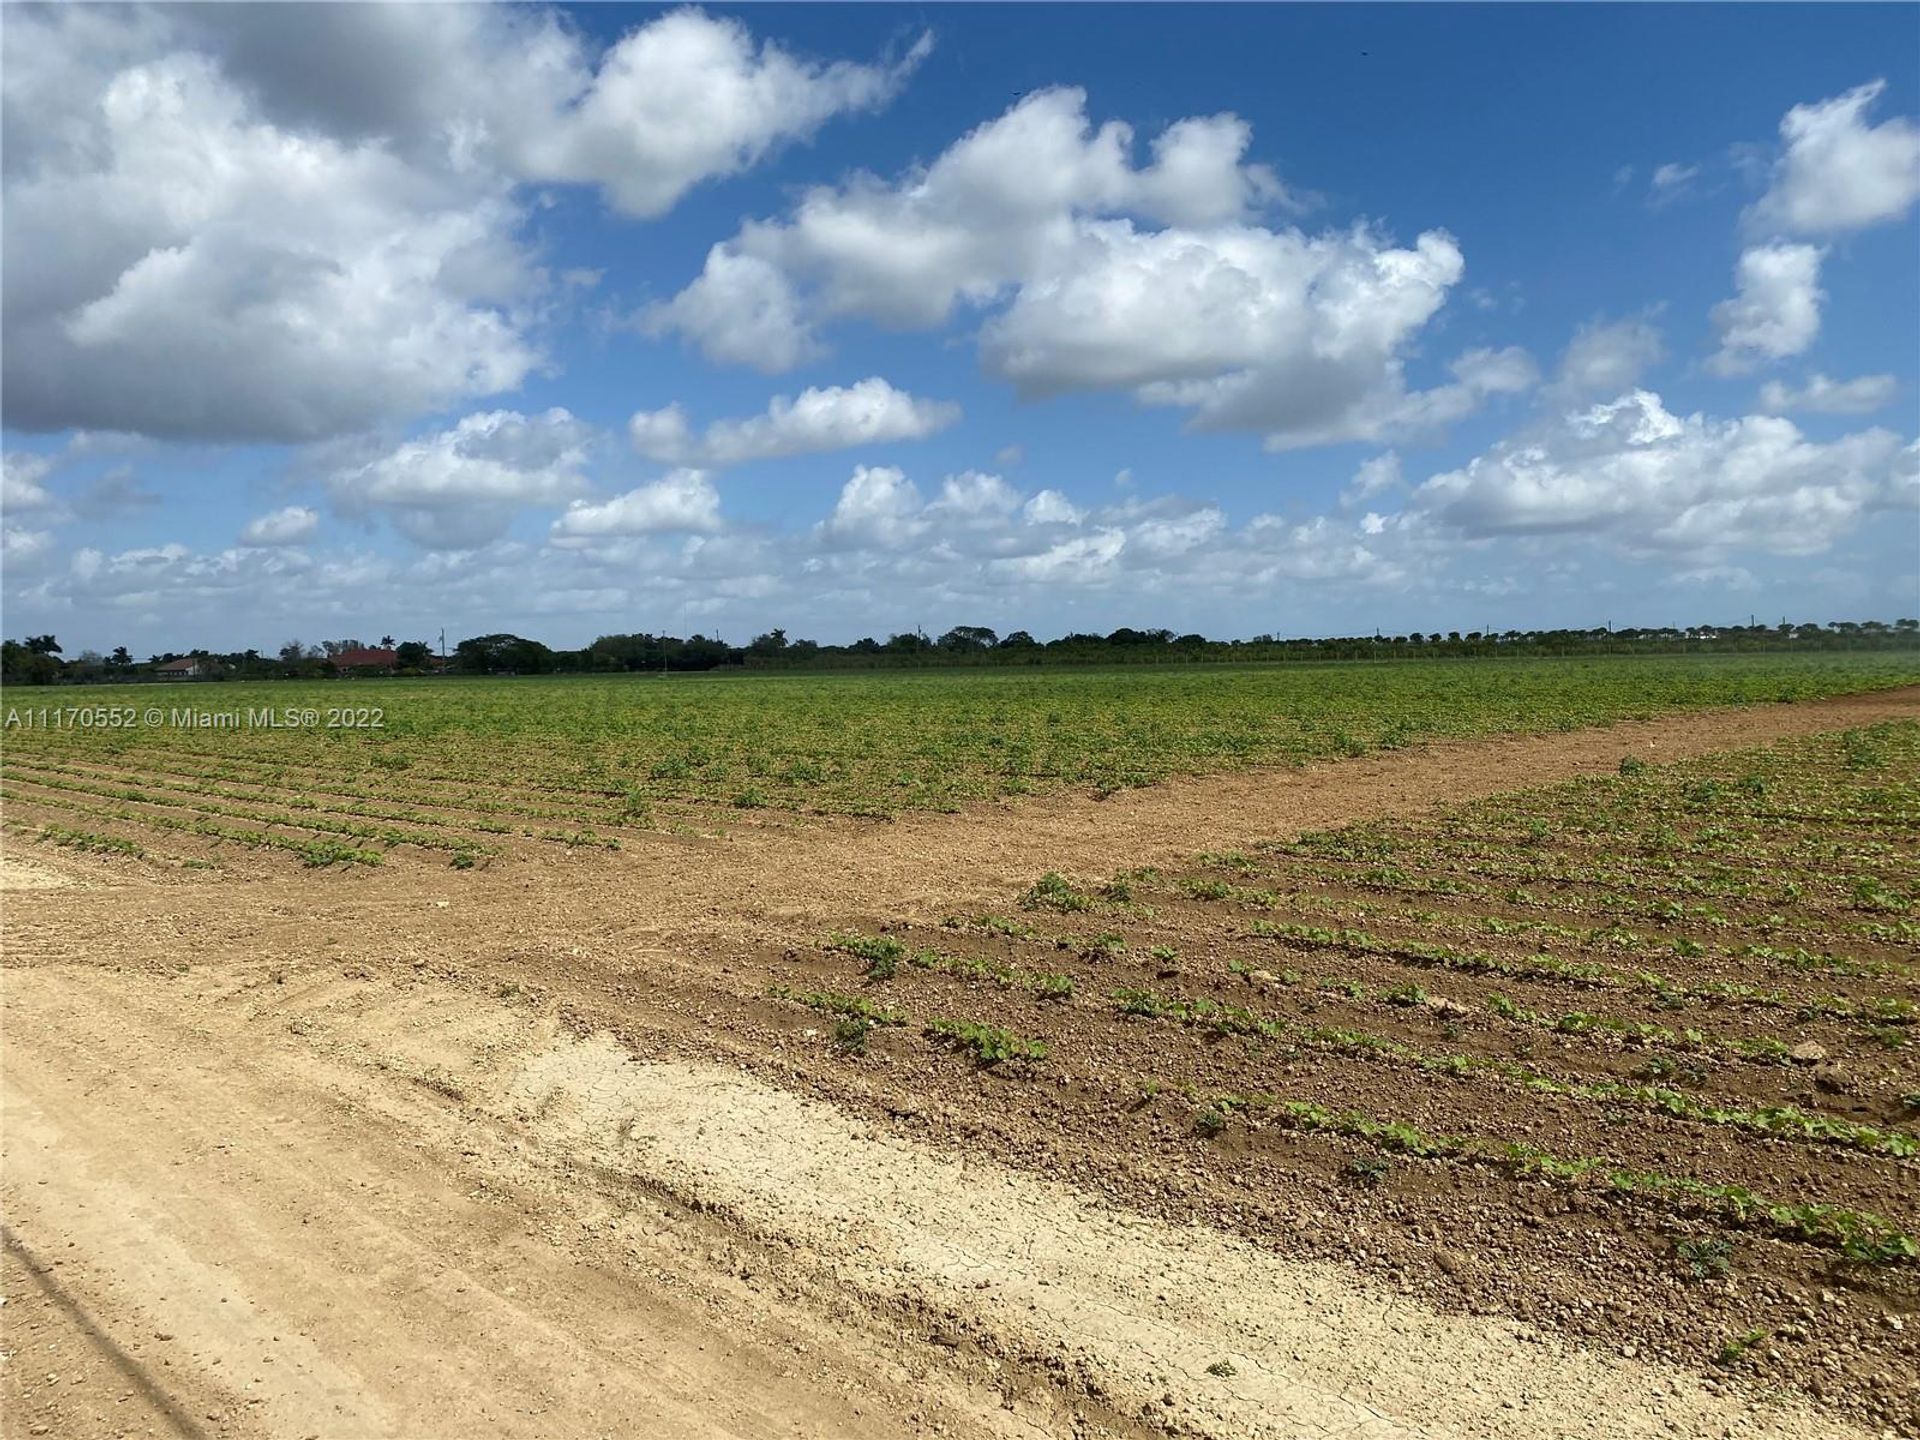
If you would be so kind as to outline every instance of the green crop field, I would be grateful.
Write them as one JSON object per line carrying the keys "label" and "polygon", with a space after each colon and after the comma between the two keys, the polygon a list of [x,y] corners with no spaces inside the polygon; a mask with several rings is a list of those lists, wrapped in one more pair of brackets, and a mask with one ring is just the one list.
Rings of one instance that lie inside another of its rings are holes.
{"label": "green crop field", "polygon": [[[1566,729],[1702,706],[1791,701],[1920,681],[1920,654],[1825,655],[1678,657],[788,676],[752,675],[441,679],[116,686],[7,692],[2,796],[35,826],[121,848],[184,835],[295,851],[310,861],[374,861],[398,845],[472,858],[510,836],[615,844],[619,828],[715,828],[745,810],[882,815],[1076,787],[1108,791],[1182,775],[1357,754],[1436,738]],[[271,729],[249,721],[306,711],[320,724]]]}

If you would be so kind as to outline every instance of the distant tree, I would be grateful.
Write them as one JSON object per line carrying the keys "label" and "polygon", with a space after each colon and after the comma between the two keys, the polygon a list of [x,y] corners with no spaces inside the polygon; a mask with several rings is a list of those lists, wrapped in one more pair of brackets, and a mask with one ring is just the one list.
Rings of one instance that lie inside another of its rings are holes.
{"label": "distant tree", "polygon": [[391,649],[395,647],[395,640],[393,636],[389,634],[382,637],[380,641],[380,647],[386,649]]}
{"label": "distant tree", "polygon": [[129,667],[133,662],[129,650],[124,645],[116,647],[108,658],[108,663],[115,667]]}
{"label": "distant tree", "polygon": [[367,648],[362,641],[356,639],[325,640],[320,645],[325,657],[331,659],[348,650],[355,650]]}
{"label": "distant tree", "polygon": [[1131,646],[1153,644],[1163,644],[1172,639],[1171,632],[1166,630],[1141,631],[1127,627],[1122,627],[1110,633],[1106,638],[1106,643],[1115,646]]}
{"label": "distant tree", "polygon": [[40,655],[58,655],[62,653],[62,648],[52,634],[38,636],[29,636],[25,642],[25,647],[29,652]]}
{"label": "distant tree", "polygon": [[58,677],[62,668],[61,663],[46,651],[33,649],[31,640],[26,644],[9,640],[0,643],[0,679],[8,683],[36,685],[49,684]]}
{"label": "distant tree", "polygon": [[939,637],[937,644],[940,649],[951,652],[969,652],[993,648],[998,642],[997,632],[989,628],[977,626],[956,626]]}
{"label": "distant tree", "polygon": [[1002,638],[998,643],[998,648],[1005,649],[1026,649],[1037,648],[1038,643],[1030,633],[1024,630],[1017,630]]}
{"label": "distant tree", "polygon": [[401,668],[422,669],[426,667],[431,659],[431,650],[425,643],[418,641],[407,641],[399,644],[396,650],[396,662]]}
{"label": "distant tree", "polygon": [[460,641],[455,650],[454,668],[470,673],[498,674],[503,673],[528,674],[549,673],[554,667],[554,654],[545,644],[507,633],[499,633]]}
{"label": "distant tree", "polygon": [[682,670],[710,670],[729,663],[738,663],[740,652],[725,644],[722,640],[695,634],[671,649],[668,662],[672,668]]}
{"label": "distant tree", "polygon": [[772,656],[780,654],[789,647],[785,629],[776,628],[768,632],[755,637],[747,647],[748,653],[757,656]]}
{"label": "distant tree", "polygon": [[306,658],[306,647],[298,638],[290,640],[282,645],[278,652],[279,660],[288,665],[296,665]]}

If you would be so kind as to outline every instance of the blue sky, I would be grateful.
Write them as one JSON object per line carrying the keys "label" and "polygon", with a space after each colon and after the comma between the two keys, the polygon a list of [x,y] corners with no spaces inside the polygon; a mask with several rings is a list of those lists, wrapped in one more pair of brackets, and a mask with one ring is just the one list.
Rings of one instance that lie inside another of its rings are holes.
{"label": "blue sky", "polygon": [[787,631],[828,640],[965,623],[1039,632],[1160,624],[1227,636],[1920,613],[1919,36],[1905,7],[839,6],[679,9],[601,7],[8,8],[5,38],[5,632],[149,651],[510,629],[569,646],[615,630]]}

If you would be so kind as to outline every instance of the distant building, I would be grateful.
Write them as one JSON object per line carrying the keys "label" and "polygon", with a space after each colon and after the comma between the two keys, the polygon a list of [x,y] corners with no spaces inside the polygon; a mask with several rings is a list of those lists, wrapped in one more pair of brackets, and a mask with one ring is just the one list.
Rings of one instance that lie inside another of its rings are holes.
{"label": "distant building", "polygon": [[382,674],[391,673],[397,665],[397,653],[395,649],[361,647],[341,650],[329,658],[338,671],[368,674]]}
{"label": "distant building", "polygon": [[195,657],[189,656],[165,662],[154,667],[154,674],[164,678],[197,678],[210,673],[211,662],[204,657]]}

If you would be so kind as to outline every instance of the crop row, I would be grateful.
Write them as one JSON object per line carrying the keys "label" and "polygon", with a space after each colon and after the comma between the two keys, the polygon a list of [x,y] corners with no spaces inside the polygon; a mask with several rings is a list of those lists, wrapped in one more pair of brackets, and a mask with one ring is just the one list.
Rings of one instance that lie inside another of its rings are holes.
{"label": "crop row", "polygon": [[[201,838],[214,843],[233,843],[247,849],[268,849],[293,855],[309,867],[318,868],[338,864],[381,865],[385,860],[380,850],[345,844],[340,840],[223,825],[209,818],[190,819],[166,813],[132,811],[124,806],[95,806],[64,802],[59,806],[63,813]],[[0,798],[14,804],[41,804],[39,796],[30,796],[0,784]],[[97,844],[86,848],[115,848],[126,854],[137,853],[121,845],[105,846]],[[52,826],[50,839],[69,832],[64,826]],[[473,861],[457,853],[455,863]]]}
{"label": "crop row", "polygon": [[430,788],[496,782],[526,796],[573,796],[590,805],[683,803],[712,810],[770,807],[872,814],[948,808],[987,798],[1080,786],[1106,791],[1178,775],[1335,757],[1441,738],[1575,728],[1711,705],[1771,703],[1914,682],[1920,669],[1909,656],[1614,657],[1598,661],[1519,660],[1477,664],[1176,667],[944,674],[567,678],[99,688],[87,696],[97,704],[242,710],[367,705],[383,710],[384,728],[364,731],[139,729],[114,731],[13,730],[9,749],[51,760],[97,759],[139,775],[149,753],[174,764],[296,766],[353,781],[383,769]]}

